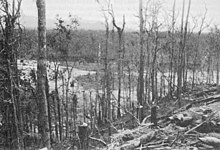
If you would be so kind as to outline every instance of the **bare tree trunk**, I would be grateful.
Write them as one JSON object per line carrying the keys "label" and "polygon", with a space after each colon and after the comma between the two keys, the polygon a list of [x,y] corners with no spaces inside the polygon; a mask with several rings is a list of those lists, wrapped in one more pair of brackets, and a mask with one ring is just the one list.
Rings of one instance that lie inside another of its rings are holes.
{"label": "bare tree trunk", "polygon": [[[110,69],[108,60],[109,61],[108,55],[109,47],[109,26],[107,18],[105,16],[105,24],[106,30],[106,34],[105,45],[106,43],[105,52],[105,59],[104,63],[105,67],[105,86],[107,99],[105,100],[107,100],[106,104],[107,108],[107,114],[108,122],[112,120],[111,107],[111,98],[110,91],[111,93],[110,88]],[[109,132],[109,136],[111,136],[111,127],[109,122],[109,126],[108,128]]]}
{"label": "bare tree trunk", "polygon": [[[144,59],[143,44],[144,40],[143,42],[143,7],[142,0],[139,0],[139,9],[140,25],[140,56],[139,71],[138,82],[137,91],[137,95],[138,105],[141,106],[143,106],[144,90]],[[139,107],[140,111],[139,109],[139,115],[138,117],[140,121],[144,118],[144,116],[143,109],[142,109]]]}
{"label": "bare tree trunk", "polygon": [[55,67],[55,103],[57,103],[57,113],[59,125],[59,139],[61,142],[62,138],[62,121],[61,117],[62,119],[61,112],[61,105],[62,105],[59,97],[58,88],[58,75],[59,71],[59,67],[58,63]]}
{"label": "bare tree trunk", "polygon": [[173,93],[175,85],[175,67],[174,63],[175,64],[174,52],[175,36],[174,38],[175,26],[175,12],[176,4],[176,0],[174,0],[172,14],[172,22],[171,37],[171,53],[170,68],[170,72],[171,76],[170,74],[169,89],[169,96],[172,97],[173,95]]}
{"label": "bare tree trunk", "polygon": [[47,77],[46,58],[46,11],[45,0],[37,0],[36,3],[38,11],[38,53],[37,72],[38,82],[37,86],[38,94],[38,100],[40,105],[39,108],[39,131],[41,135],[42,139],[41,138],[42,141],[41,146],[44,147],[51,148],[50,141],[49,127],[48,120],[48,111],[47,102],[46,87]]}
{"label": "bare tree trunk", "polygon": [[210,75],[211,61],[211,57],[209,53],[208,60],[207,73],[207,83],[210,84]]}
{"label": "bare tree trunk", "polygon": [[[55,139],[59,141],[58,125],[57,121],[58,122],[59,122],[57,112],[57,101],[55,92],[53,96],[52,97],[54,107],[53,105],[54,118],[55,130],[56,139],[55,137]],[[51,140],[52,142],[52,139]]]}
{"label": "bare tree trunk", "polygon": [[48,121],[49,127],[50,141],[51,144],[52,140],[52,130],[51,115],[51,106],[50,108],[51,105],[49,93],[49,85],[48,81],[49,83],[48,78],[46,78],[46,89],[47,101],[48,115]]}
{"label": "bare tree trunk", "polygon": [[66,63],[67,73],[66,89],[65,93],[66,95],[65,94],[66,100],[66,138],[68,138],[69,134],[69,106],[68,108],[69,102],[69,88],[71,76],[73,67],[69,68],[69,65],[67,60],[64,62]]}
{"label": "bare tree trunk", "polygon": [[[216,71],[217,72],[216,77],[216,85],[219,86],[219,65],[220,61],[219,58],[220,60],[219,54],[220,56],[219,52],[220,54],[219,49],[217,53],[217,58]],[[218,49],[218,48],[219,47],[215,48]]]}
{"label": "bare tree trunk", "polygon": [[22,149],[22,145],[20,144],[21,142],[18,124],[19,124],[18,122],[17,107],[15,101],[14,89],[13,86],[14,88],[13,81],[14,83],[13,78],[12,71],[10,65],[11,67],[10,61],[8,61],[9,67],[9,73],[11,85],[9,86],[11,87],[10,92],[13,105],[13,109],[15,122],[16,133],[17,137],[18,150],[21,150]]}
{"label": "bare tree trunk", "polygon": [[[177,79],[178,80],[177,83],[178,84],[177,87],[177,94],[178,102],[178,106],[181,107],[181,98],[182,90],[183,78],[183,74],[184,68],[183,70],[184,64],[184,55],[186,40],[186,38],[188,26],[189,13],[191,4],[191,0],[189,0],[188,9],[186,18],[185,22],[185,26],[182,24],[184,24],[184,14],[185,4],[185,0],[183,2],[182,18],[181,27],[181,37],[179,45],[179,54],[178,59],[179,63],[178,64]],[[184,28],[182,27],[184,26]]]}
{"label": "bare tree trunk", "polygon": [[113,26],[117,29],[118,35],[119,44],[118,47],[119,45],[118,54],[118,106],[117,115],[119,119],[121,116],[121,110],[120,112],[121,106],[121,93],[122,85],[123,69],[123,65],[122,61],[124,57],[123,58],[124,54],[123,41],[123,34],[125,26],[125,18],[123,15],[123,23],[122,28],[118,27],[115,21],[115,18],[113,10],[112,9],[112,13],[111,13],[113,21]]}
{"label": "bare tree trunk", "polygon": [[128,107],[130,111],[131,107],[131,98],[132,94],[131,96],[132,92],[131,90],[132,86],[131,73],[131,69],[130,64],[127,65],[128,73],[128,88],[129,102],[129,107]]}
{"label": "bare tree trunk", "polygon": [[[101,118],[101,116],[97,114],[101,114],[100,112],[101,112],[100,108],[99,105],[100,107],[100,102],[98,104],[98,101],[100,101],[99,97],[99,78],[100,74],[99,72],[100,64],[101,50],[101,45],[99,42],[99,45],[97,55],[97,67],[98,65],[96,72],[96,83],[97,81],[96,86],[96,94],[95,109],[95,121]],[[98,125],[98,120],[97,123]],[[97,112],[98,109],[98,113]]]}

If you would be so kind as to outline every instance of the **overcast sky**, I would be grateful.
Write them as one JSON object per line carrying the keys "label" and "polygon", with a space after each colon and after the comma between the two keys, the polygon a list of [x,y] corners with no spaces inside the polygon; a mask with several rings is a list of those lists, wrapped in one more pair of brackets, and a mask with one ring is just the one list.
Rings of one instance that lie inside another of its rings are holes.
{"label": "overcast sky", "polygon": [[[58,14],[65,19],[68,15],[70,13],[85,21],[99,21],[99,22],[104,20],[102,14],[100,5],[96,3],[96,0],[46,0],[46,6],[47,10],[46,11],[48,19],[54,19],[57,14]],[[137,28],[138,26],[137,18],[138,12],[138,0],[112,0],[113,7],[115,12],[116,19],[119,23],[121,19],[124,14],[126,18],[126,26],[129,28]],[[190,15],[195,17],[196,16],[203,16],[206,7],[208,11],[206,19],[209,23],[211,19],[213,24],[220,25],[220,0],[192,0],[191,11]],[[37,0],[23,0],[22,5],[22,15],[28,16],[32,16],[37,17],[37,10],[35,2]],[[161,15],[165,17],[172,10],[173,0],[159,0],[162,5],[161,10]],[[176,0],[176,10],[180,12],[182,3],[182,0]],[[143,0],[144,5],[148,0]],[[102,2],[106,0],[98,0]],[[188,3],[188,0],[185,1]]]}

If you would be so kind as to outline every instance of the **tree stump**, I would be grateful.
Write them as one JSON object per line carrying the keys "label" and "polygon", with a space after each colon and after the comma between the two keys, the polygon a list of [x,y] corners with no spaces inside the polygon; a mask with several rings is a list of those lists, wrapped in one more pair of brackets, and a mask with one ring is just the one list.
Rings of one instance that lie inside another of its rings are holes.
{"label": "tree stump", "polygon": [[153,105],[151,108],[151,123],[153,123],[156,127],[157,125],[157,105]]}
{"label": "tree stump", "polygon": [[88,149],[88,125],[85,123],[81,124],[83,125],[78,126],[79,131],[78,132],[79,140],[80,138],[81,149],[86,150]]}

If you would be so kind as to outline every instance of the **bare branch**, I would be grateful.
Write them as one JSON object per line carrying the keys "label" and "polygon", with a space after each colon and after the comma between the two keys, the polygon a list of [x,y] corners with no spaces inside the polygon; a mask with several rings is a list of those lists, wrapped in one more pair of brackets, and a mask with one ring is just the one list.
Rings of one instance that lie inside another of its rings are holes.
{"label": "bare branch", "polygon": [[120,31],[120,35],[124,30],[125,26],[125,15],[123,15],[123,23],[122,28],[117,25],[115,20],[114,11],[112,5],[111,6],[111,10],[109,12],[110,16],[111,14],[113,26],[118,30],[119,33]]}

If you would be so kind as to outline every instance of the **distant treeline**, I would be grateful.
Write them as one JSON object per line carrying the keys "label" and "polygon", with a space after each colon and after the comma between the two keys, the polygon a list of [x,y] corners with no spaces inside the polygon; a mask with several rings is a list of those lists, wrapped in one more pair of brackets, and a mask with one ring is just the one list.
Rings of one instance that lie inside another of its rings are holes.
{"label": "distant treeline", "polygon": [[[100,49],[101,55],[101,61],[104,54],[102,54],[105,48],[105,31],[99,30],[100,31],[86,30],[78,30],[72,32],[72,38],[69,42],[68,48],[66,48],[66,55],[62,55],[62,53],[59,53],[59,46],[54,46],[56,44],[53,38],[56,34],[56,30],[47,30],[47,44],[48,56],[47,54],[49,60],[54,59],[62,61],[63,60],[74,61],[72,62],[82,61],[82,60],[88,63],[95,63],[98,59],[98,53]],[[25,29],[23,32],[21,39],[21,46],[19,52],[19,58],[28,59],[36,59],[37,55],[37,30]],[[124,47],[126,53],[133,53],[134,57],[138,58],[139,53],[138,48],[139,44],[138,40],[138,33],[134,32],[125,32],[124,36],[125,40]],[[112,43],[110,46],[109,60],[113,60],[114,61],[117,55],[118,43],[117,45],[118,37],[116,31],[112,30],[110,33],[110,42]],[[169,65],[168,58],[169,54],[167,50],[163,50],[162,52],[164,56],[165,60],[163,60],[163,64],[158,65],[165,67]],[[168,39],[168,32],[160,32],[159,34],[160,40],[166,42]],[[208,33],[201,34],[201,41],[206,42],[208,38]],[[196,38],[197,34],[192,33],[190,37],[192,40]],[[189,60],[189,70],[193,63],[193,62]],[[197,62],[196,66],[200,66],[202,64]],[[126,58],[127,55],[125,53],[125,59],[131,59],[128,57]],[[204,50],[205,46],[200,48]],[[167,55],[167,60],[165,59]],[[175,34],[178,36],[178,33]],[[190,48],[190,46],[187,47]]]}

